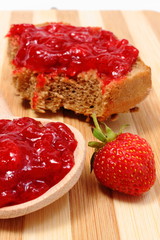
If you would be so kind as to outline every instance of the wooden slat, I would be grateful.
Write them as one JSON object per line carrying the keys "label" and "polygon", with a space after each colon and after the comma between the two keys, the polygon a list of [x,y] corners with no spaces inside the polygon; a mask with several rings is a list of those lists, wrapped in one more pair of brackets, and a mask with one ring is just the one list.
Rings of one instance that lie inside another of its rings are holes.
{"label": "wooden slat", "polygon": [[77,184],[67,194],[57,201],[43,209],[29,215],[15,219],[5,220],[0,220],[0,239],[5,240],[59,240],[63,239],[76,240],[135,240],[146,240],[151,239],[156,240],[160,239],[160,232],[159,228],[160,220],[160,211],[159,207],[160,203],[159,193],[160,171],[160,150],[159,145],[160,137],[160,80],[159,76],[160,72],[159,62],[160,56],[160,13],[145,11],[62,11],[53,10],[49,11],[30,11],[0,12],[0,88],[5,100],[13,114],[19,116],[41,117],[55,119],[73,125],[81,131],[86,140],[86,145],[89,140],[94,139],[91,132],[91,127],[82,116],[78,116],[68,110],[60,111],[56,114],[49,113],[43,114],[36,114],[16,95],[16,91],[11,83],[11,70],[8,63],[7,54],[7,41],[4,37],[8,30],[11,23],[32,23],[37,24],[45,22],[52,22],[56,21],[70,23],[79,26],[99,26],[114,32],[120,38],[126,38],[140,50],[140,55],[143,59],[152,69],[153,88],[149,95],[143,102],[139,104],[140,112],[120,114],[118,120],[114,122],[108,121],[106,123],[117,131],[121,125],[127,123],[131,125],[124,131],[129,131],[133,133],[137,133],[149,141],[154,151],[155,155],[157,171],[157,180],[153,188],[145,195],[138,197],[133,197],[114,192],[99,185],[96,180],[93,173],[90,175],[90,160],[93,150],[87,147],[87,151],[84,170]]}
{"label": "wooden slat", "polygon": [[25,216],[24,221],[23,236],[22,240],[38,240],[36,239],[42,240],[46,239],[49,240],[58,239],[62,239],[65,237],[66,240],[70,240],[72,239],[71,232],[70,211],[69,212],[70,206],[69,208],[68,194],[67,194],[57,201],[43,209],[34,213]]}

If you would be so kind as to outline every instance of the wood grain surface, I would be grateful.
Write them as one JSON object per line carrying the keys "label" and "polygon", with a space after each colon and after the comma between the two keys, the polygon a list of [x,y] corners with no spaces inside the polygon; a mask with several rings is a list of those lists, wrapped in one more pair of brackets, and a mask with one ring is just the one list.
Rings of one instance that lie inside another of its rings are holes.
{"label": "wood grain surface", "polygon": [[93,150],[88,148],[83,172],[78,182],[70,191],[61,198],[47,207],[26,216],[7,220],[0,220],[0,240],[88,240],[156,240],[160,239],[160,147],[160,27],[160,13],[147,11],[62,11],[52,10],[50,11],[0,12],[0,89],[6,102],[14,116],[19,116],[40,117],[53,119],[67,123],[72,125],[80,130],[87,142],[93,138],[91,132],[91,126],[87,123],[83,117],[76,115],[69,111],[64,110],[55,114],[49,113],[36,115],[29,107],[26,103],[22,102],[20,98],[15,91],[11,79],[11,70],[8,63],[7,54],[7,41],[4,37],[12,23],[32,23],[36,24],[48,21],[62,21],[76,25],[91,26],[100,26],[115,33],[120,38],[126,38],[140,50],[140,55],[148,66],[152,68],[152,75],[153,87],[148,97],[140,104],[138,112],[120,114],[118,120],[113,122],[108,120],[107,124],[117,130],[121,125],[127,123],[131,125],[126,130],[133,133],[137,133],[148,140],[152,147],[155,155],[157,174],[157,179],[153,188],[147,193],[139,197],[133,197],[114,192],[99,185],[94,176],[89,169],[90,159]]}

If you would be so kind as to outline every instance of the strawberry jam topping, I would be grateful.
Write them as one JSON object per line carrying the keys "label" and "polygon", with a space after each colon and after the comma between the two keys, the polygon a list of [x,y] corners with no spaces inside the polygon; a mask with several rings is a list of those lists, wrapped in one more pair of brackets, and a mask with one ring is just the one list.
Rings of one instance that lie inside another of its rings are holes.
{"label": "strawberry jam topping", "polygon": [[49,123],[44,126],[40,122],[28,117],[23,118],[15,119],[13,121],[9,120],[0,120],[0,207],[13,205],[25,202],[36,198],[41,195],[64,178],[64,177],[71,169],[74,165],[74,150],[76,149],[77,143],[72,132],[64,123],[54,122]]}
{"label": "strawberry jam topping", "polygon": [[61,23],[51,23],[45,26],[35,26],[31,24],[16,24],[12,26],[7,36],[10,37],[15,37],[19,43],[19,49],[12,63],[18,68],[25,67],[39,73],[48,73],[55,72],[69,77],[76,78],[77,74],[81,72],[96,69],[100,77],[105,79],[103,83],[108,84],[113,79],[117,79],[128,73],[131,69],[133,64],[136,60],[138,55],[138,51],[135,47],[131,46],[126,39],[119,40],[110,32],[97,27],[78,27],[70,25],[66,25]]}

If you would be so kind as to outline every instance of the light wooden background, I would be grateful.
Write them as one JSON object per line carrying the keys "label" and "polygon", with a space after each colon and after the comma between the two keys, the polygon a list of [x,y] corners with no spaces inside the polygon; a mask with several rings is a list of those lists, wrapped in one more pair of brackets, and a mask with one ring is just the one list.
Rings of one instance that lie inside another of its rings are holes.
{"label": "light wooden background", "polygon": [[160,26],[160,13],[154,12],[136,11],[138,12],[118,11],[62,11],[50,10],[52,11],[4,12],[0,12],[0,89],[6,102],[15,116],[46,117],[70,124],[78,128],[84,136],[87,142],[92,139],[91,128],[84,118],[73,114],[69,111],[63,111],[56,114],[47,113],[43,115],[36,115],[26,104],[22,103],[20,98],[17,95],[11,81],[11,71],[8,63],[7,54],[7,41],[4,37],[8,30],[11,23],[40,23],[48,21],[61,21],[70,23],[75,25],[92,26],[100,26],[115,33],[120,38],[126,38],[140,50],[140,55],[143,59],[152,69],[153,88],[148,97],[139,106],[140,110],[136,113],[130,113],[120,114],[118,120],[114,122],[107,121],[108,124],[116,130],[123,124],[129,123],[130,127],[127,130],[133,133],[137,133],[149,141],[153,149],[155,156],[157,171],[157,180],[153,188],[145,195],[138,197],[133,197],[114,192],[99,185],[96,180],[93,174],[89,173],[89,162],[93,150],[88,148],[85,163],[85,167],[80,179],[70,192],[57,201],[41,210],[23,217],[7,220],[0,220],[0,240],[87,240],[156,240],[160,239],[160,136]]}

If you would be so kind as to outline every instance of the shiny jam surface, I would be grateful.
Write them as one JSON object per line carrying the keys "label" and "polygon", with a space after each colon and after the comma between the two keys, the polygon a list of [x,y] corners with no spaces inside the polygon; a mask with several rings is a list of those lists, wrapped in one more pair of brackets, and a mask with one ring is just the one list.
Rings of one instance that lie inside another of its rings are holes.
{"label": "shiny jam surface", "polygon": [[77,74],[83,71],[87,71],[92,69],[96,69],[101,78],[106,79],[106,84],[110,82],[113,79],[120,78],[129,72],[138,55],[138,51],[135,47],[131,46],[126,39],[119,40],[109,31],[104,30],[98,27],[78,27],[61,23],[49,23],[48,25],[37,27],[31,24],[16,24],[12,26],[7,36],[10,37],[15,37],[19,42],[19,49],[12,63],[19,68],[24,67],[28,68],[39,73],[50,73],[52,72],[66,76],[76,78]]}
{"label": "shiny jam surface", "polygon": [[44,126],[40,122],[28,117],[21,118],[12,120],[0,120],[0,207],[9,206],[29,201],[38,197],[60,181],[71,169],[74,165],[74,150],[76,149],[77,143],[72,132],[64,123],[54,122],[49,123]]}

